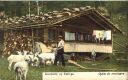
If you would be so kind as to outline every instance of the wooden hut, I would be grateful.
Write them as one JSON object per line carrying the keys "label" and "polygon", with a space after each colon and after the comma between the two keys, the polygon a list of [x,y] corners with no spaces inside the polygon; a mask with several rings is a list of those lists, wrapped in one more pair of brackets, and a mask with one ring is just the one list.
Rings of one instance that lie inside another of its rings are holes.
{"label": "wooden hut", "polygon": [[[112,53],[113,49],[113,36],[114,32],[121,32],[111,21],[102,15],[96,10],[93,8],[83,7],[85,8],[75,8],[71,10],[67,10],[65,9],[61,11],[59,11],[49,12],[48,15],[43,15],[45,19],[40,22],[30,24],[27,22],[21,25],[16,25],[12,24],[8,25],[10,27],[6,27],[4,26],[0,29],[4,30],[4,39],[6,39],[7,33],[10,32],[20,32],[20,31],[25,34],[25,33],[30,35],[27,36],[31,37],[33,45],[35,43],[33,42],[39,41],[43,42],[47,41],[54,44],[57,43],[58,37],[60,35],[62,35],[65,41],[65,46],[64,51],[67,52],[91,52],[93,51],[103,53]],[[104,34],[104,32],[109,32],[109,38],[107,41],[104,37],[102,40],[100,36],[100,38],[96,37],[100,35],[97,34],[94,34],[95,32],[98,33],[98,31],[102,33],[102,38]],[[61,16],[58,16],[59,15]]]}

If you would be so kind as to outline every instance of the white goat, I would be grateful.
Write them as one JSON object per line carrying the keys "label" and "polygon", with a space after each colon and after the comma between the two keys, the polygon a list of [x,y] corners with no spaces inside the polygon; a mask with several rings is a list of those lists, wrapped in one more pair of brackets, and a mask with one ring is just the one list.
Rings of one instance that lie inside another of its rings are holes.
{"label": "white goat", "polygon": [[17,62],[14,66],[14,70],[16,74],[16,80],[17,80],[19,76],[20,80],[26,80],[26,76],[28,71],[28,63],[25,61],[20,61],[22,62]]}
{"label": "white goat", "polygon": [[11,66],[12,64],[17,62],[24,61],[25,60],[23,55],[10,55],[7,59],[9,63],[8,69],[11,70]]}
{"label": "white goat", "polygon": [[[36,60],[38,58],[39,61],[38,61],[39,63],[43,63],[45,65],[49,61],[49,64],[51,62],[51,63],[54,63],[54,60],[55,60],[55,54],[56,54],[56,51],[57,51],[56,48],[51,47],[50,46],[48,47],[44,43],[41,43],[41,42],[36,42],[36,47],[38,50],[37,50],[39,52],[35,53],[36,56],[35,57]],[[41,51],[42,53],[40,53]],[[39,53],[40,53],[40,54]]]}
{"label": "white goat", "polygon": [[19,55],[23,55],[24,54],[20,51],[17,51],[18,56]]}
{"label": "white goat", "polygon": [[11,67],[13,63],[19,62],[27,60],[28,60],[32,59],[30,58],[34,56],[26,55],[10,55],[7,59],[9,63],[8,69],[11,70]]}
{"label": "white goat", "polygon": [[45,65],[47,65],[47,61],[49,65],[50,64],[52,63],[53,65],[55,58],[55,54],[53,53],[40,53],[42,54],[38,54],[37,57],[39,58],[40,62],[44,64]]}

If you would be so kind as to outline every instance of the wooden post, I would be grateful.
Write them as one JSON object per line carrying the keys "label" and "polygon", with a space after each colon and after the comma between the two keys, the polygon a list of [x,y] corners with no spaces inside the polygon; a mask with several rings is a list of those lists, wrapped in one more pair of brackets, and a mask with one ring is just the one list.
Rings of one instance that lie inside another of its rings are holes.
{"label": "wooden post", "polygon": [[31,28],[32,34],[32,52],[34,52],[34,37],[33,28]]}
{"label": "wooden post", "polygon": [[48,28],[44,28],[44,41],[48,41]]}
{"label": "wooden post", "polygon": [[112,47],[112,54],[114,54],[113,51],[113,39],[114,35],[113,37],[113,31],[111,29],[111,35]]}
{"label": "wooden post", "polygon": [[6,45],[5,44],[7,37],[7,35],[5,29],[4,30],[4,36],[3,47],[5,48]]}
{"label": "wooden post", "polygon": [[38,43],[39,41],[39,37],[40,39],[39,34],[39,29],[36,30],[37,38]]}

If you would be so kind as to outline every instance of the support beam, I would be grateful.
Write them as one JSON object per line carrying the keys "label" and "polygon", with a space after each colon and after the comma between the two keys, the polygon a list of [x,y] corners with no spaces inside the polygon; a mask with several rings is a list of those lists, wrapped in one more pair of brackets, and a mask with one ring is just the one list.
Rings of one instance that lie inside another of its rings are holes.
{"label": "support beam", "polygon": [[32,34],[32,52],[34,52],[34,35],[33,28],[31,28],[32,32],[31,30]]}
{"label": "support beam", "polygon": [[[124,33],[118,28],[120,27],[115,26],[111,21],[107,20],[108,19],[103,16],[97,11],[93,11],[92,13],[96,15],[98,15],[96,16],[100,18],[98,19],[100,19],[104,22],[109,26],[109,28],[114,29],[122,33]],[[110,26],[111,26],[112,27],[110,27]]]}
{"label": "support beam", "polygon": [[[81,29],[84,31],[90,31],[90,29],[88,28],[84,28],[87,26],[83,26],[79,27],[75,25],[67,24],[63,24],[64,27],[65,25],[66,28],[70,28],[69,27],[74,29],[74,28],[78,30]],[[67,26],[68,27],[66,27],[66,26]]]}
{"label": "support beam", "polygon": [[48,41],[48,28],[44,28],[44,41]]}

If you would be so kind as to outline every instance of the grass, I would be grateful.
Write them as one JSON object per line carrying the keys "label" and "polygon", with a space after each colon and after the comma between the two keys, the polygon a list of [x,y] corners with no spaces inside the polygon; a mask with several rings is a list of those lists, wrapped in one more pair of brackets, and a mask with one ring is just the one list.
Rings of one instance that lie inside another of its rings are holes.
{"label": "grass", "polygon": [[[87,68],[98,68],[99,69],[94,70],[87,70],[81,69],[76,66],[72,64],[67,63],[66,65],[67,66],[63,68],[59,66],[55,66],[51,65],[44,67],[40,68],[34,67],[29,67],[29,71],[27,76],[27,80],[41,80],[42,71],[43,72],[89,72],[87,71],[91,72],[94,71],[92,72],[96,71],[100,71],[102,70],[97,70],[100,69],[117,69],[117,71],[128,71],[128,61],[127,64],[123,63],[119,63],[113,60],[107,60],[105,61],[98,61],[94,62],[90,61],[84,61],[78,62],[78,63]],[[4,58],[0,58],[0,79],[3,80],[15,80],[15,74],[13,70],[11,71],[10,71],[7,69],[8,65],[8,63],[6,59]]]}

